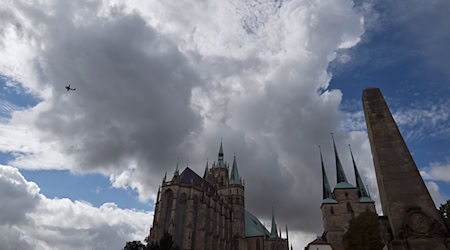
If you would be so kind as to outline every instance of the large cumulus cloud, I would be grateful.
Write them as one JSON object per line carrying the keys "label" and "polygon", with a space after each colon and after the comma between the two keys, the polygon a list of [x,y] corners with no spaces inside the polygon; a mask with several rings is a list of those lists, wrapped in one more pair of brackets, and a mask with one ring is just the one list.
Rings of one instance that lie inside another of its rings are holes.
{"label": "large cumulus cloud", "polygon": [[126,241],[135,240],[143,240],[148,233],[148,225],[152,220],[152,213],[119,208],[113,203],[106,203],[97,208],[86,202],[80,201],[72,201],[68,199],[49,199],[39,193],[39,188],[35,183],[27,181],[16,168],[0,165],[0,197],[4,202],[0,206],[0,249],[9,249],[116,249],[122,247]]}
{"label": "large cumulus cloud", "polygon": [[[144,3],[133,1],[80,1],[75,4],[69,1],[9,2],[0,11],[10,13],[0,20],[6,28],[0,32],[1,52],[8,56],[9,60],[0,60],[0,72],[20,82],[31,92],[39,95],[44,100],[32,109],[15,112],[10,120],[0,130],[12,143],[0,143],[2,151],[15,152],[17,157],[9,164],[25,168],[52,169],[69,169],[75,172],[100,172],[110,177],[113,186],[137,188],[142,201],[154,196],[164,172],[172,173],[178,155],[182,166],[187,163],[201,174],[207,157],[213,162],[217,154],[220,138],[223,138],[227,161],[236,152],[241,175],[246,181],[246,207],[265,220],[269,218],[272,204],[276,207],[279,224],[289,223],[292,231],[313,235],[322,231],[320,212],[321,188],[317,145],[322,144],[330,180],[335,176],[329,131],[337,131],[336,136],[349,179],[351,175],[350,158],[343,146],[352,143],[364,176],[373,176],[366,133],[362,132],[348,133],[339,132],[341,115],[339,108],[342,96],[339,90],[328,91],[330,77],[327,68],[337,49],[350,47],[356,44],[363,32],[364,18],[353,7],[353,2],[348,0],[304,1],[180,1],[176,3],[152,1]],[[78,89],[74,92],[64,92],[66,83]],[[11,134],[12,128],[21,128],[24,132]],[[368,182],[373,190],[375,181],[372,177]]]}

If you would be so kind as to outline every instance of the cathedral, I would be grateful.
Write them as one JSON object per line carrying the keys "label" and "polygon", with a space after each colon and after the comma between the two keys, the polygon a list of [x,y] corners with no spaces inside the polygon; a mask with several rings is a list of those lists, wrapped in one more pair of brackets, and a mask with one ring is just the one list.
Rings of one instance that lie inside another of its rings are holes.
{"label": "cathedral", "polygon": [[157,243],[167,231],[174,239],[175,244],[183,250],[289,250],[288,232],[286,226],[286,238],[282,238],[281,231],[277,226],[273,210],[272,211],[272,222],[270,231],[260,222],[258,218],[245,209],[245,182],[240,178],[236,158],[234,157],[230,174],[229,172],[230,166],[224,159],[223,147],[221,142],[217,161],[209,168],[207,162],[203,178],[187,167],[179,174],[178,165],[171,180],[164,177],[157,196],[152,229],[150,229],[149,243]]}

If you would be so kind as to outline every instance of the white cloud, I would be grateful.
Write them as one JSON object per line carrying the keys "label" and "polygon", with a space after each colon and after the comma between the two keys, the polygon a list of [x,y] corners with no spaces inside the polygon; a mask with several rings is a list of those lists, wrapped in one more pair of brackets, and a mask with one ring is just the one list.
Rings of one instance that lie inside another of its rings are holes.
{"label": "white cloud", "polygon": [[436,162],[432,162],[428,167],[424,168],[421,172],[422,177],[427,180],[438,181],[450,182],[450,162],[444,163]]}
{"label": "white cloud", "polygon": [[446,202],[448,198],[445,194],[441,193],[439,187],[437,183],[432,181],[427,181],[425,183],[436,206],[437,207]]}
{"label": "white cloud", "polygon": [[9,201],[0,203],[0,240],[0,249],[7,249],[59,249],[118,249],[124,246],[126,241],[135,240],[143,240],[148,235],[153,216],[153,212],[138,211],[118,208],[115,203],[106,203],[97,208],[86,202],[80,201],[72,201],[68,199],[49,199],[39,193],[39,188],[35,183],[26,181],[17,169],[9,166],[0,165],[0,199]]}

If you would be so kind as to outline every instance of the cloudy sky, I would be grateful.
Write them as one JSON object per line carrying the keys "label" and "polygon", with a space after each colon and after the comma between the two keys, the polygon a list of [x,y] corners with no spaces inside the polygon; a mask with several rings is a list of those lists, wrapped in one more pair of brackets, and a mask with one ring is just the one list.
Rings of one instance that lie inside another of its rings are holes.
{"label": "cloudy sky", "polygon": [[[91,0],[71,1],[49,0],[2,0],[0,7],[0,200],[5,201],[0,204],[0,249],[120,249],[128,240],[143,240],[151,227],[156,191],[165,172],[172,176],[178,156],[182,167],[189,166],[201,174],[208,158],[210,163],[216,160],[221,137],[224,145],[225,159],[230,162],[236,153],[240,173],[246,184],[246,208],[264,221],[269,221],[273,204],[279,226],[288,225],[294,249],[301,249],[323,231],[320,208],[322,191],[318,145],[322,146],[325,163],[331,186],[335,185],[335,169],[330,132],[334,132],[339,153],[349,181],[355,183],[347,144],[351,144],[360,171],[381,213],[376,182],[361,102],[362,90],[368,87],[380,87],[437,205],[450,198],[450,61],[450,34],[445,28],[450,22],[450,2],[443,0],[418,0],[396,2],[376,0],[297,0],[159,1]],[[78,90],[69,92],[63,88],[69,84]]]}

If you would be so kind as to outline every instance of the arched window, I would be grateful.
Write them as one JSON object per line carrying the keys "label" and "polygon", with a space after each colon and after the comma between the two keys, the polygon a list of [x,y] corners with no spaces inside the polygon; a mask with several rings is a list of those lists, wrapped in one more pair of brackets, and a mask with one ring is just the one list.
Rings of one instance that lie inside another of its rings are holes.
{"label": "arched window", "polygon": [[181,248],[182,250],[183,248],[184,229],[187,207],[187,197],[185,193],[182,193],[179,197],[177,201],[176,217],[175,244]]}
{"label": "arched window", "polygon": [[[172,210],[173,198],[173,192],[169,189],[164,193],[163,198],[163,203],[165,206],[165,208],[163,212],[164,217],[164,232],[168,232],[170,223],[171,214]],[[163,204],[163,208],[164,208],[164,206]]]}

